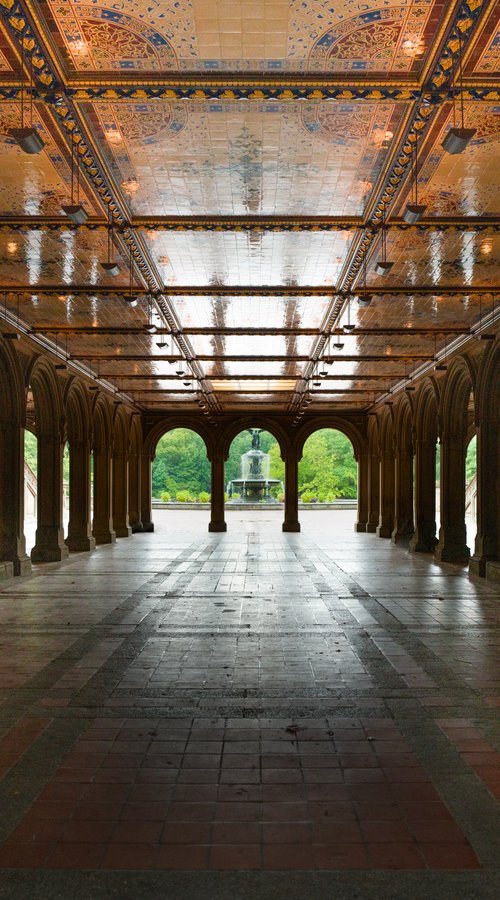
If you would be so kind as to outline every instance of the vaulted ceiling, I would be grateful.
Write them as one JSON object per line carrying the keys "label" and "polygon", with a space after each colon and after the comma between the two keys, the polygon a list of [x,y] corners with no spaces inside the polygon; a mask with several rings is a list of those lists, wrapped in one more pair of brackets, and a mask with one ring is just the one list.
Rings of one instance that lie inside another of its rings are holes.
{"label": "vaulted ceiling", "polygon": [[[202,396],[212,413],[249,407],[297,413],[311,400],[313,409],[363,410],[481,330],[494,317],[499,269],[499,220],[500,5],[490,0],[338,0],[143,0],[79,2],[72,0],[0,0],[0,314],[27,336],[113,388],[143,409],[190,409]],[[28,156],[14,141],[8,130],[20,124],[21,104],[45,143],[41,154]],[[464,154],[449,155],[441,143],[461,112],[462,101],[466,126],[477,129]],[[60,209],[71,201],[71,146],[79,163],[79,196],[89,220],[74,227]],[[418,147],[418,202],[427,206],[422,220],[412,227],[403,221],[406,203],[413,200],[415,143]],[[108,258],[108,239],[121,272],[112,278],[99,265]],[[383,254],[394,264],[388,275],[376,275],[375,265]]]}

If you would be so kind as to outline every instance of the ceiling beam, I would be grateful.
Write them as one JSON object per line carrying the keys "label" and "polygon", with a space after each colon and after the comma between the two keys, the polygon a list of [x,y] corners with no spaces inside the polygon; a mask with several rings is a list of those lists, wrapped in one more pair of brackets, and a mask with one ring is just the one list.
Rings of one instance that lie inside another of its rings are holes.
{"label": "ceiling beam", "polygon": [[[143,287],[134,287],[134,293],[138,296],[148,296],[155,293],[172,297],[179,296],[211,297],[215,296],[294,297],[338,296],[346,299],[367,294],[378,296],[399,296],[410,297],[423,295],[440,296],[457,296],[500,293],[500,286],[482,285],[426,285],[412,286],[400,284],[382,285],[378,284],[361,287],[348,291],[338,291],[335,286],[323,285],[271,285],[263,286],[241,285],[214,285],[198,286],[184,285],[166,286],[157,292],[152,292]],[[98,285],[18,285],[0,284],[0,292],[14,295],[21,294],[69,297],[78,295],[119,297],[129,293],[128,285],[119,286],[106,284]]]}
{"label": "ceiling beam", "polygon": [[[116,234],[122,234],[131,228],[146,231],[187,232],[236,231],[254,232],[319,231],[361,231],[368,228],[376,234],[381,228],[380,224],[371,226],[360,217],[283,216],[275,215],[243,216],[202,216],[136,216],[115,226]],[[385,230],[430,232],[454,229],[466,231],[500,230],[500,216],[452,216],[448,217],[436,216],[425,218],[413,225],[407,223],[401,218],[395,218],[385,223]],[[103,230],[108,228],[107,220],[102,217],[91,216],[84,225],[72,225],[65,216],[3,215],[0,219],[0,230],[45,230],[54,231]]]}
{"label": "ceiling beam", "polygon": [[[220,382],[233,381],[287,381],[304,380],[301,375],[288,375],[284,374],[272,375],[231,375],[223,374],[206,376],[208,380]],[[124,374],[112,373],[100,373],[101,378],[117,379],[121,381],[141,380],[158,381],[165,380],[179,382],[186,380],[186,375],[146,373],[142,374]],[[387,373],[366,375],[361,374],[339,375],[329,374],[321,377],[321,381],[354,381],[377,380],[387,381]],[[406,378],[406,373],[391,373],[391,379]]]}

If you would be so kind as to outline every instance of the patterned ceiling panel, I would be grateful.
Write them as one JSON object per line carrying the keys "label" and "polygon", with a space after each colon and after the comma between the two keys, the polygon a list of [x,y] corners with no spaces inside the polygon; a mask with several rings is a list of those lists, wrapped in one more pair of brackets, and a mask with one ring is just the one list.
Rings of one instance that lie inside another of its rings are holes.
{"label": "patterned ceiling panel", "polygon": [[134,215],[223,215],[227,214],[362,215],[372,188],[378,177],[406,110],[406,103],[380,102],[268,102],[264,103],[183,101],[172,103],[161,101],[115,103],[105,101],[81,104],[88,124],[115,179]]}
{"label": "patterned ceiling panel", "polygon": [[352,238],[352,231],[321,233],[310,232],[264,233],[248,233],[240,232],[144,233],[144,239],[168,291],[168,285],[216,286],[221,284],[240,285],[334,285],[347,254]]}
{"label": "patterned ceiling panel", "polygon": [[128,285],[128,262],[115,250],[114,257],[121,267],[121,273],[115,278],[109,278],[101,268],[100,262],[107,260],[107,243],[105,231],[93,232],[85,229],[54,232],[38,230],[10,233],[4,231],[0,232],[0,249],[1,283],[12,285],[68,285],[74,284],[87,285],[111,285],[117,288],[121,285]]}
{"label": "patterned ceiling panel", "polygon": [[[9,173],[9,178],[3,177],[0,181],[0,215],[60,215],[62,205],[70,203],[71,187],[71,160],[42,104],[36,104],[33,113],[33,123],[42,137],[45,144],[43,152],[38,155],[28,155],[23,152],[9,135],[9,129],[21,126],[21,109],[19,104],[5,102],[0,104],[0,166],[3,173]],[[80,188],[80,199],[89,215],[97,215],[102,212],[85,180],[81,177]],[[25,116],[26,124],[29,119],[28,112]]]}
{"label": "patterned ceiling panel", "polygon": [[86,73],[100,71],[130,72],[299,71],[319,71],[341,73],[375,73],[398,76],[420,73],[435,38],[444,12],[450,4],[442,0],[395,0],[389,5],[386,0],[373,0],[368,4],[359,0],[256,0],[244,0],[129,0],[125,3],[106,0],[85,3],[74,0],[39,0],[36,4],[44,18],[55,48],[68,73]]}
{"label": "patterned ceiling panel", "polygon": [[328,307],[328,298],[320,297],[292,298],[270,297],[182,297],[175,300],[176,311],[183,327],[223,327],[255,328],[265,323],[266,327],[320,327]]}
{"label": "patterned ceiling panel", "polygon": [[220,353],[219,343],[223,348],[223,352],[230,356],[237,355],[268,356],[279,355],[307,355],[311,350],[313,337],[308,335],[297,336],[255,335],[229,335],[221,337],[214,337],[207,335],[190,335],[190,341],[197,355],[207,356]]}
{"label": "patterned ceiling panel", "polygon": [[[444,104],[431,135],[423,148],[422,161],[418,167],[418,201],[427,205],[426,216],[470,216],[493,215],[500,209],[500,183],[491,177],[498,164],[500,141],[500,107],[492,104],[468,102],[464,104],[465,124],[476,128],[476,134],[464,153],[455,155],[447,154],[442,146],[443,139],[454,122],[451,104]],[[406,191],[397,207],[398,213],[402,214],[406,200],[414,187],[408,183]]]}
{"label": "patterned ceiling panel", "polygon": [[373,271],[376,263],[381,256],[380,239],[378,241],[367,268],[368,272],[368,284],[389,289],[391,284],[406,285],[410,291],[412,286],[423,285],[461,286],[484,285],[490,287],[497,285],[498,279],[498,262],[500,250],[500,235],[452,231],[444,233],[432,232],[416,232],[410,243],[404,232],[389,232],[387,239],[387,259],[395,264],[388,276],[379,276]]}
{"label": "patterned ceiling panel", "polygon": [[467,75],[471,74],[488,79],[500,77],[500,7],[497,2],[493,7],[490,15],[473,46],[464,68]]}

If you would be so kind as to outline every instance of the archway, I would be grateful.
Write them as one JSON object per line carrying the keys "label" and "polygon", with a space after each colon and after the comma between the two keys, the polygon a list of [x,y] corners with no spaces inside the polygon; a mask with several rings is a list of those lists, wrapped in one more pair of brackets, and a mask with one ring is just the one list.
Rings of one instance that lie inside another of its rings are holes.
{"label": "archway", "polygon": [[228,508],[240,507],[241,509],[253,507],[259,510],[269,506],[276,509],[284,502],[284,466],[278,441],[269,431],[258,428],[247,428],[235,436],[231,442],[225,468],[226,502]]}
{"label": "archway", "polygon": [[68,556],[69,550],[64,541],[63,500],[63,462],[65,435],[64,430],[64,411],[61,385],[54,367],[49,360],[40,357],[33,360],[32,365],[27,373],[27,390],[28,404],[32,404],[32,427],[37,437],[37,514],[35,542],[31,552],[31,557],[34,562],[56,562]]}
{"label": "archway", "polygon": [[211,466],[205,441],[195,430],[187,427],[174,427],[164,432],[155,445],[152,463],[151,488],[153,509],[159,511],[155,516],[155,521],[162,521],[166,510],[187,511],[198,514],[204,523],[209,519],[211,492]]}
{"label": "archway", "polygon": [[475,430],[468,441],[465,459],[465,518],[467,537],[467,544],[470,548],[474,547],[474,543],[477,529],[477,440]]}
{"label": "archway", "polygon": [[474,390],[476,375],[475,363],[466,356],[455,358],[447,373],[441,398],[440,411],[442,427],[440,454],[440,520],[439,541],[435,552],[436,560],[444,562],[467,563],[470,556],[470,549],[467,543],[466,512],[466,463],[467,447],[475,429],[475,409]]}
{"label": "archway", "polygon": [[28,421],[24,433],[24,532],[26,540],[26,548],[29,555],[35,543],[37,522],[38,454],[38,442],[34,428],[34,415],[32,422],[29,414],[33,407],[32,393],[28,391],[27,402],[27,415]]}
{"label": "archway", "polygon": [[[351,440],[341,431],[331,428],[319,428],[306,439],[298,466],[299,510],[302,522],[312,524],[314,520],[304,513],[321,510],[329,512],[336,528],[353,527],[356,518],[358,487],[358,465]],[[321,528],[325,524],[322,518]],[[314,525],[321,524],[316,521]]]}

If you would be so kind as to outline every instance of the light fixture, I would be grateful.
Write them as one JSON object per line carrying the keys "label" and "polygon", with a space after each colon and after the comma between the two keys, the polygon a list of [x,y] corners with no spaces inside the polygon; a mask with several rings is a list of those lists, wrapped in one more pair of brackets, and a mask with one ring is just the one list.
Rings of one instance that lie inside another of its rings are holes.
{"label": "light fixture", "polygon": [[343,331],[347,333],[354,331],[355,327],[355,325],[351,323],[350,318],[350,298],[348,298],[347,305],[347,316],[348,320],[346,324],[343,325]]}
{"label": "light fixture", "polygon": [[166,341],[161,340],[156,343],[156,346],[161,349],[164,349],[168,345]]}
{"label": "light fixture", "polygon": [[177,375],[180,377],[184,376],[185,372],[185,371],[180,365],[175,371],[176,375]]}
{"label": "light fixture", "polygon": [[5,340],[20,340],[20,334],[16,332],[2,332],[2,338]]}
{"label": "light fixture", "polygon": [[[478,333],[479,340],[486,341],[494,341],[496,336],[494,332],[483,332],[483,321],[482,300],[482,296],[480,293],[479,298],[479,335]],[[495,320],[495,294],[493,294],[493,309],[492,322],[496,321]]]}
{"label": "light fixture", "polygon": [[33,125],[33,67],[32,58],[30,55],[29,82],[29,125],[25,126],[24,121],[24,54],[21,52],[21,77],[22,81],[21,90],[21,126],[9,129],[9,134],[21,149],[24,153],[31,155],[37,154],[41,152],[45,145],[43,140],[37,129]]}
{"label": "light fixture", "polygon": [[[63,213],[76,225],[83,225],[88,219],[88,215],[85,210],[79,199],[80,175],[80,171],[77,159],[75,160],[75,156],[77,152],[76,145],[71,135],[71,203],[61,207]],[[75,163],[76,161],[76,178],[75,175]],[[75,190],[75,183],[76,185],[76,193]]]}
{"label": "light fixture", "polygon": [[455,89],[453,86],[452,112],[453,116],[453,127],[449,129],[441,145],[445,151],[453,155],[459,154],[465,151],[470,141],[474,136],[476,132],[476,128],[466,128],[464,122],[463,72],[462,65],[462,43],[460,30],[458,28],[459,54],[459,80],[460,94],[461,122],[460,126],[456,126],[456,112]]}
{"label": "light fixture", "polygon": [[143,327],[144,331],[149,334],[155,334],[158,330],[156,325],[152,322],[148,322],[143,325]]}
{"label": "light fixture", "polygon": [[426,209],[426,204],[418,204],[418,135],[416,132],[414,145],[411,150],[411,167],[413,176],[412,181],[412,202],[407,203],[403,217],[405,222],[409,224],[415,224],[420,220]]}
{"label": "light fixture", "polygon": [[125,295],[124,297],[124,301],[126,302],[128,306],[133,308],[137,306],[138,304],[138,298],[135,296]]}
{"label": "light fixture", "polygon": [[375,267],[375,271],[377,275],[385,276],[390,272],[394,264],[395,263],[387,261],[386,231],[385,219],[386,213],[385,208],[382,221],[381,232],[381,246],[382,254],[381,259],[378,260]]}
{"label": "light fixture", "polygon": [[333,343],[333,347],[337,350],[342,350],[344,346],[344,342],[338,340]]}
{"label": "light fixture", "polygon": [[111,259],[113,242],[113,224],[111,211],[108,206],[108,222],[107,245],[107,262],[101,262],[101,267],[108,276],[114,277],[118,276],[120,272],[120,268],[117,262]]}
{"label": "light fixture", "polygon": [[363,258],[363,294],[358,294],[358,302],[359,306],[363,307],[367,307],[371,304],[372,300],[372,294],[367,293],[367,265],[366,252]]}

